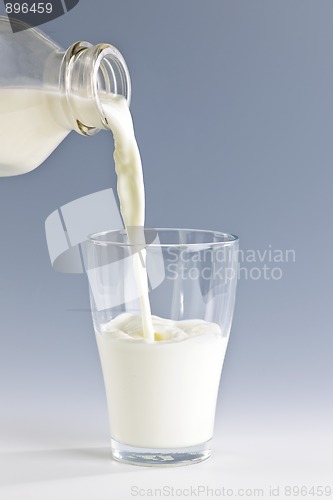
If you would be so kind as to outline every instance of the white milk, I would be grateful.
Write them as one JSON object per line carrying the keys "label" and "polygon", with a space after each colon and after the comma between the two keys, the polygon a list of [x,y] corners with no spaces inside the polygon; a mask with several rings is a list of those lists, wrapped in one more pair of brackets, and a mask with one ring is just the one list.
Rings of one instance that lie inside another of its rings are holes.
{"label": "white milk", "polygon": [[204,443],[212,438],[216,401],[222,365],[227,345],[227,339],[222,337],[219,325],[201,320],[192,320],[175,322],[153,316],[153,324],[157,342],[151,343],[144,341],[140,316],[128,313],[124,313],[105,325],[101,332],[95,332],[104,376],[112,438],[122,443],[136,447],[169,448],[185,447]]}
{"label": "white milk", "polygon": [[[114,137],[115,149],[114,155],[116,171],[118,178],[117,187],[121,213],[128,235],[130,244],[140,243],[144,240],[145,204],[145,196],[141,158],[135,137],[131,115],[125,98],[121,96],[109,96],[102,101],[104,112]],[[154,336],[148,292],[148,283],[146,270],[139,256],[145,260],[145,251],[133,253],[134,274],[140,301],[144,337],[151,341],[155,340]]]}
{"label": "white milk", "polygon": [[[127,445],[150,448],[181,448],[204,443],[212,438],[217,394],[222,366],[228,340],[222,337],[219,325],[201,320],[182,321],[176,322],[151,316],[146,271],[137,252],[134,256],[135,260],[134,267],[138,291],[141,296],[141,316],[127,313],[120,315],[104,326],[101,332],[95,331],[104,377],[112,438]],[[137,238],[142,242],[142,236],[130,231],[133,226],[143,228],[145,204],[143,177],[140,155],[135,139],[132,120],[126,101],[123,97],[108,98],[102,105],[115,141],[115,157],[121,213],[132,244]]]}
{"label": "white milk", "polygon": [[[141,305],[141,315],[123,314],[104,326],[103,331],[96,334],[105,383],[112,437],[119,442],[139,447],[165,448],[184,447],[204,443],[212,437],[217,392],[227,341],[221,334],[218,325],[200,320],[175,322],[151,316],[148,292],[147,276],[138,252],[134,256],[134,268]],[[1,153],[0,176],[13,175],[32,170],[45,160],[71,130],[64,114],[60,95],[29,89],[1,89],[0,93],[1,115],[0,127],[1,141]],[[115,141],[115,161],[118,178],[118,191],[122,216],[129,235],[130,243],[142,241],[142,236],[130,228],[144,227],[145,202],[143,178],[140,154],[136,143],[131,116],[125,98],[117,96],[102,97],[102,105]],[[95,107],[81,99],[76,99],[74,103],[79,119],[97,126],[99,118]]]}
{"label": "white milk", "polygon": [[13,89],[1,88],[0,93],[0,129],[1,145],[0,176],[11,176],[21,174],[32,170],[42,163],[70,132],[70,128],[66,128],[57,121],[54,110],[59,109],[60,99],[58,94],[48,93],[33,89]]}

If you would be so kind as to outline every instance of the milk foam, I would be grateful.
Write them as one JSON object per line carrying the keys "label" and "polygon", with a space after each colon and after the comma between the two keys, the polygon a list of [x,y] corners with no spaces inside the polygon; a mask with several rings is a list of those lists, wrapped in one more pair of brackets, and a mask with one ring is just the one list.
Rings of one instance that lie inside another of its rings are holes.
{"label": "milk foam", "polygon": [[[216,324],[201,320],[190,320],[174,321],[156,316],[152,316],[152,321],[155,340],[161,342],[180,341],[188,339],[194,336],[209,334],[213,336],[221,335],[220,327]],[[139,341],[145,340],[141,319],[139,315],[130,313],[124,313],[102,326],[101,333],[106,334],[111,338],[118,339],[134,340]]]}

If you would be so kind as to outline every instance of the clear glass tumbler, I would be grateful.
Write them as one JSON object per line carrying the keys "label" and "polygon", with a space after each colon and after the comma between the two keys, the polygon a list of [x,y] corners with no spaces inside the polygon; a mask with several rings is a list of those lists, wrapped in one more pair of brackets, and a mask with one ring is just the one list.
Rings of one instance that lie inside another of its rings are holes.
{"label": "clear glass tumbler", "polygon": [[[216,404],[221,372],[231,326],[235,300],[238,266],[238,238],[233,235],[212,231],[184,229],[145,229],[143,244],[130,245],[125,229],[94,234],[88,240],[86,265],[89,282],[93,320],[104,378],[110,424],[112,456],[116,461],[149,466],[184,465],[200,462],[210,457]],[[134,259],[138,260],[138,255],[147,272],[150,304],[153,317],[154,340],[143,339],[140,319],[140,298],[136,283]]]}

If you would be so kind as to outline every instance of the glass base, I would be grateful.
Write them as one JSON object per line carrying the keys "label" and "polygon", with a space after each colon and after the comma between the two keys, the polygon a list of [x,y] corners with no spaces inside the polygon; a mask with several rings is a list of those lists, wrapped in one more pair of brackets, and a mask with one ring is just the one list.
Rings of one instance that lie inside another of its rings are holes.
{"label": "glass base", "polygon": [[160,467],[173,466],[184,466],[202,462],[210,458],[211,454],[210,441],[194,446],[182,448],[167,448],[163,449],[147,448],[139,448],[123,444],[111,439],[111,449],[113,458],[118,462],[142,466]]}

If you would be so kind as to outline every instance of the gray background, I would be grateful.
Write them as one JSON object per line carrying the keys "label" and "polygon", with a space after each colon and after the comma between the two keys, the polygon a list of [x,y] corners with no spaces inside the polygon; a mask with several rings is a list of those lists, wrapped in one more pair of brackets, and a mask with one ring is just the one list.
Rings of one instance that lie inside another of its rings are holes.
{"label": "gray background", "polygon": [[[222,379],[218,407],[217,432],[243,433],[264,432],[267,438],[296,433],[305,442],[317,428],[328,436],[333,413],[332,382],[332,238],[333,86],[333,5],[331,1],[285,0],[180,1],[130,0],[115,2],[81,0],[77,7],[64,16],[41,27],[64,48],[78,40],[113,43],[123,54],[131,71],[133,89],[131,108],[143,161],[146,189],[147,225],[165,227],[196,227],[238,233],[242,249],[295,249],[297,262],[284,264],[282,280],[240,280],[234,322]],[[0,251],[0,336],[0,442],[30,448],[54,445],[51,435],[57,435],[56,445],[73,444],[83,438],[108,445],[108,431],[102,379],[89,311],[88,290],[85,276],[55,274],[50,264],[44,235],[44,221],[51,212],[71,200],[116,185],[111,134],[103,132],[90,139],[72,132],[44,164],[28,175],[0,179],[1,246]]]}

